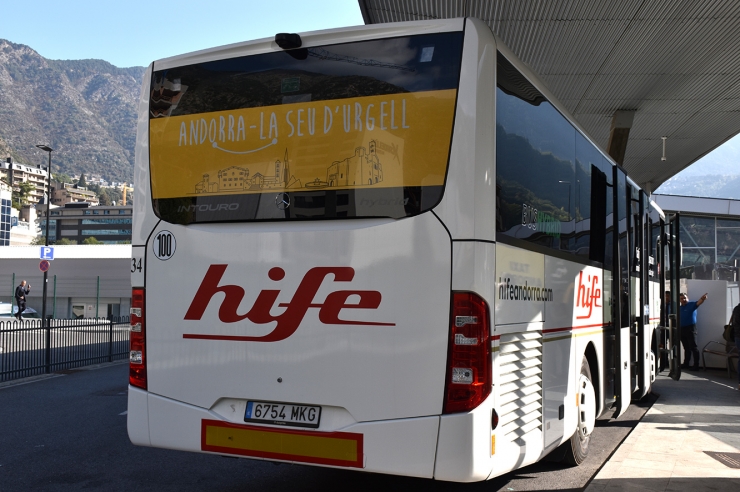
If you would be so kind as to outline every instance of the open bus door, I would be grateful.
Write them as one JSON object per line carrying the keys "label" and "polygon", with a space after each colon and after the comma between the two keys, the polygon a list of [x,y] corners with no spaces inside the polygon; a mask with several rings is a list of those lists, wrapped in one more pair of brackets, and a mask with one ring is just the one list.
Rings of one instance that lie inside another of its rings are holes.
{"label": "open bus door", "polygon": [[670,309],[665,309],[661,317],[661,328],[664,344],[664,348],[660,351],[667,356],[669,367],[669,376],[675,380],[679,380],[681,376],[681,366],[680,319],[678,315],[679,305],[679,275],[682,257],[682,249],[680,239],[680,214],[676,213],[670,217],[666,217],[666,221],[661,228],[661,239],[658,244],[660,260],[662,264],[660,270],[661,283],[671,294]]}
{"label": "open bus door", "polygon": [[633,249],[635,257],[635,262],[632,274],[635,283],[639,283],[640,288],[632,290],[633,300],[632,305],[637,315],[633,317],[632,323],[633,331],[636,331],[633,341],[634,352],[632,356],[637,384],[634,393],[635,399],[641,399],[650,392],[652,381],[654,362],[652,352],[653,326],[650,321],[652,298],[655,294],[652,290],[649,280],[650,268],[649,260],[650,256],[650,239],[649,200],[647,194],[640,190],[633,190],[633,214],[636,234]]}
{"label": "open bus door", "polygon": [[615,355],[615,389],[616,403],[613,418],[621,416],[629,406],[634,386],[632,379],[631,354],[631,297],[630,293],[632,289],[631,268],[632,258],[630,253],[631,249],[631,239],[634,235],[634,222],[630,216],[631,203],[628,193],[629,189],[624,171],[615,166],[614,171],[615,192],[614,197],[614,209],[616,213],[616,239],[614,243],[613,286],[612,294],[613,304],[614,342],[612,348]]}

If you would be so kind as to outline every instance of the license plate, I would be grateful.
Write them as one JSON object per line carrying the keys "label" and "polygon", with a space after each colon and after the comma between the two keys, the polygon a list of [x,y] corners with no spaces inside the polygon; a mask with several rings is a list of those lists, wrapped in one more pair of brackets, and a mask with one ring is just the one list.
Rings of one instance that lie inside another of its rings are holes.
{"label": "license plate", "polygon": [[273,402],[253,401],[248,400],[244,420],[246,422],[254,422],[297,427],[318,428],[321,414],[321,407],[317,406],[293,404]]}

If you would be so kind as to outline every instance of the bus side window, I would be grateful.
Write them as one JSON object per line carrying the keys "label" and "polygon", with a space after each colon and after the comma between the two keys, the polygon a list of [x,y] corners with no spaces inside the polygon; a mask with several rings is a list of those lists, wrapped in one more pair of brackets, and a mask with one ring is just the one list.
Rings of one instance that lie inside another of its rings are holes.
{"label": "bus side window", "polygon": [[498,65],[496,128],[497,189],[499,190],[500,232],[504,235],[554,249],[573,252],[575,248],[574,240],[578,189],[575,177],[575,154],[576,130],[560,112],[538,92],[503,56],[499,54]]}

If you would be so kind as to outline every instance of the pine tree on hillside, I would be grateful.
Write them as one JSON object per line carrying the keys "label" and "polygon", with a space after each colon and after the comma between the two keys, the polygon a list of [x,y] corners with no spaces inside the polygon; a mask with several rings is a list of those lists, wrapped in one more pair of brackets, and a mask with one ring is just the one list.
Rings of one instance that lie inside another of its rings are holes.
{"label": "pine tree on hillside", "polygon": [[98,195],[100,205],[107,206],[112,205],[112,201],[110,197],[105,189],[103,189]]}
{"label": "pine tree on hillside", "polygon": [[87,184],[85,179],[84,174],[81,174],[79,179],[77,183],[78,187],[87,187]]}

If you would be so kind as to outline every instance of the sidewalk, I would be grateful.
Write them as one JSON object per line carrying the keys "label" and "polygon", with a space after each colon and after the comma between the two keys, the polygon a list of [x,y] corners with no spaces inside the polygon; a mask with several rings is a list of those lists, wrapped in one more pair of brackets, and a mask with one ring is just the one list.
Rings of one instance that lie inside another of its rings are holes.
{"label": "sidewalk", "polygon": [[638,491],[740,491],[740,393],[735,374],[730,380],[724,371],[712,370],[696,372],[683,371],[680,381],[673,381],[662,373],[654,383],[653,390],[660,397],[587,487],[586,492],[597,492],[631,490]]}

